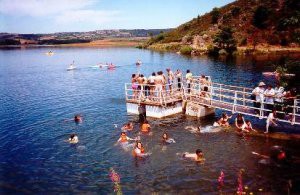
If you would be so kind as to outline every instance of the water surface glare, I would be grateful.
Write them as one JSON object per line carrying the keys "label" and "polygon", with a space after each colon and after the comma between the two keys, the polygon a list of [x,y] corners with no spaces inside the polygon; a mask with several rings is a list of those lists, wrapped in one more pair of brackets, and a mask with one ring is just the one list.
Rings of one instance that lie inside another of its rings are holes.
{"label": "water surface glare", "polygon": [[[126,152],[119,146],[114,145],[119,137],[120,128],[115,128],[114,124],[121,125],[129,120],[134,122],[139,119],[135,116],[127,115],[124,94],[124,82],[130,82],[131,73],[139,72],[149,76],[153,71],[164,70],[169,67],[175,71],[178,68],[182,70],[190,69],[194,74],[211,75],[214,81],[230,84],[252,87],[262,79],[261,73],[265,68],[262,64],[251,59],[237,59],[230,62],[202,57],[194,58],[181,56],[173,53],[161,53],[130,48],[54,48],[55,55],[46,56],[47,48],[20,49],[0,50],[0,155],[0,193],[8,194],[75,193],[104,194],[113,193],[113,185],[108,176],[109,168],[113,167],[120,175],[122,189],[125,194],[149,194],[153,192],[179,194],[219,194],[217,179],[222,169],[225,174],[225,184],[221,192],[226,194],[235,192],[237,188],[237,173],[244,168],[243,183],[249,188],[246,192],[265,192],[287,194],[287,181],[292,179],[294,192],[299,193],[299,164],[292,163],[287,166],[277,167],[259,164],[260,159],[251,154],[252,150],[266,155],[272,145],[284,146],[291,155],[299,157],[299,141],[288,141],[255,137],[240,137],[233,133],[231,129],[217,133],[193,134],[184,128],[189,125],[207,127],[221,114],[218,110],[215,116],[206,117],[199,120],[181,115],[159,120],[149,119],[153,129],[153,136],[140,136],[146,149],[153,154],[148,158],[140,161],[133,158],[130,151]],[[206,160],[203,165],[180,158],[176,153],[193,152],[198,148],[203,149]],[[101,62],[112,62],[119,67],[112,71],[94,69],[90,67]],[[160,143],[160,137],[166,130],[177,142],[166,146]],[[72,132],[78,133],[80,142],[76,145],[70,145],[65,141]],[[82,114],[85,122],[77,125],[68,120],[78,113]],[[66,71],[67,66],[74,60],[78,69],[74,71]],[[128,135],[135,138],[138,134],[138,124],[135,122],[135,129]],[[139,68],[135,66],[136,59],[142,59],[143,65]]]}

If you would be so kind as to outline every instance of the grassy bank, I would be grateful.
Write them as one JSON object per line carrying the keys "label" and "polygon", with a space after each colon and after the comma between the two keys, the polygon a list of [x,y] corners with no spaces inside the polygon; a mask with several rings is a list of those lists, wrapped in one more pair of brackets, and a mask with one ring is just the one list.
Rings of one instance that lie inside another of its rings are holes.
{"label": "grassy bank", "polygon": [[53,44],[43,45],[35,44],[17,45],[1,45],[0,48],[13,47],[135,47],[144,43],[149,39],[142,37],[143,38],[136,37],[134,38],[114,38],[99,40],[84,43],[80,43],[60,44]]}

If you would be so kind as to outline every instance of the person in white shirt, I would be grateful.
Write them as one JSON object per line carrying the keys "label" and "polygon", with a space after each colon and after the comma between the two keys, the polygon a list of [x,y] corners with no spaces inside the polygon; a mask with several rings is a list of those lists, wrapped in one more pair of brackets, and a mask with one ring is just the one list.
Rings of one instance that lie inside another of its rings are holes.
{"label": "person in white shirt", "polygon": [[274,110],[270,113],[269,114],[266,121],[266,131],[263,133],[268,133],[269,131],[270,126],[278,126],[278,124],[276,122],[277,118],[276,117],[276,110]]}
{"label": "person in white shirt", "polygon": [[186,80],[188,91],[188,93],[190,93],[191,87],[192,78],[192,74],[189,69],[188,71],[187,69]]}
{"label": "person in white shirt", "polygon": [[[258,87],[255,88],[252,92],[252,93],[255,97],[254,107],[259,108],[261,107],[261,102],[265,101],[264,100],[264,90],[265,84],[264,82],[260,82],[258,86]],[[259,110],[257,108],[255,111],[256,114],[259,114]]]}
{"label": "person in white shirt", "polygon": [[[284,104],[283,106],[283,97],[285,96],[286,92],[284,91],[284,87],[280,86],[279,82],[278,84],[277,82],[275,89],[274,87],[275,95],[274,101],[275,109],[278,111],[282,112],[284,111],[283,108]],[[283,119],[285,115],[284,113],[278,113],[278,118],[279,118]]]}
{"label": "person in white shirt", "polygon": [[[273,110],[274,106],[274,100],[275,92],[271,85],[268,85],[267,89],[264,91],[265,103],[265,108],[269,110]],[[266,112],[269,113],[270,113],[270,111]]]}

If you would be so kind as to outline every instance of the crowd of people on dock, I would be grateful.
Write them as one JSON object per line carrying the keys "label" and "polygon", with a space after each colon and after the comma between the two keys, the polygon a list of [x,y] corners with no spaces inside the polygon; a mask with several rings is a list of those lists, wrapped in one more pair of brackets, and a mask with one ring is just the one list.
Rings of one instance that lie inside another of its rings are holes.
{"label": "crowd of people on dock", "polygon": [[[208,76],[202,75],[199,77],[193,77],[192,71],[187,70],[184,78],[181,70],[177,69],[175,73],[169,68],[167,68],[165,75],[163,71],[153,72],[148,78],[141,74],[132,74],[131,84],[133,92],[133,99],[138,99],[142,93],[143,100],[160,101],[161,95],[162,93],[171,95],[174,90],[183,90],[183,80],[185,80],[186,90],[187,95],[191,93],[196,82],[199,86],[199,93],[198,95],[204,99],[209,100],[212,96],[212,83]],[[263,82],[261,82],[253,89],[251,97],[253,104],[255,114],[261,117],[265,116],[267,117],[266,124],[266,133],[268,133],[270,126],[277,126],[276,119],[284,119],[292,121],[294,120],[293,111],[294,102],[297,93],[295,88],[285,91],[284,87],[277,84],[274,89],[272,85],[267,85]],[[251,126],[250,121],[246,122],[244,124]],[[224,122],[223,120],[218,122]]]}
{"label": "crowd of people on dock", "polygon": [[[159,100],[160,95],[163,93],[167,93],[171,94],[175,91],[183,89],[182,88],[182,81],[183,79],[181,70],[177,69],[174,73],[170,68],[167,68],[165,74],[163,71],[153,72],[148,78],[142,74],[132,74],[131,83],[131,87],[133,91],[133,99],[137,98],[141,91],[143,91],[142,95],[146,98],[147,98],[153,101]],[[189,84],[192,79],[192,74],[189,69],[188,71],[187,69],[186,79]]]}
{"label": "crowd of people on dock", "polygon": [[276,119],[286,119],[291,121],[295,120],[293,113],[294,100],[297,99],[297,95],[296,88],[293,88],[289,90],[285,91],[284,87],[277,83],[275,88],[271,85],[267,85],[263,82],[260,82],[256,88],[252,92],[252,100],[254,100],[255,114],[265,116],[265,113],[267,117],[266,124],[266,129],[265,133],[268,133],[270,126],[277,126]]}
{"label": "crowd of people on dock", "polygon": [[[277,126],[277,120],[292,112],[292,107],[294,100],[296,97],[296,90],[294,89],[287,91],[282,87],[277,84],[275,88],[270,85],[266,86],[264,82],[260,82],[256,88],[252,92],[252,98],[254,105],[256,114],[261,115],[262,109],[262,104],[265,104],[265,109],[263,109],[263,113],[267,112],[266,129],[265,133],[268,133],[271,126]],[[133,98],[136,98],[141,93],[150,100],[154,100],[161,93],[172,93],[177,90],[181,90],[183,86],[183,76],[181,70],[176,70],[175,74],[169,67],[164,75],[163,71],[153,72],[148,78],[141,74],[132,74],[131,82],[131,86],[133,90]],[[127,133],[134,129],[134,125],[131,121],[122,126],[120,136],[117,142],[128,148],[133,147],[132,154],[136,157],[143,157],[148,156],[152,153],[146,153],[143,145],[139,136],[135,138],[128,137]],[[250,120],[245,120],[243,114],[237,114],[233,124],[238,132],[244,134],[244,133],[257,132],[253,128]],[[152,135],[151,126],[146,118],[146,110],[144,104],[138,105],[140,134]],[[211,90],[212,84],[208,76],[202,75],[196,79],[199,84],[200,90],[199,96],[209,98],[211,97]],[[230,126],[230,120],[233,116],[224,112],[219,120],[215,122],[213,126],[228,127]],[[186,85],[187,93],[191,93],[195,78],[189,69],[184,77]],[[198,161],[204,160],[203,153],[199,148],[195,153],[184,153],[182,156],[186,158],[192,158]],[[164,132],[162,135],[162,142],[168,144],[177,142],[174,139],[169,137],[168,133]],[[77,134],[71,134],[68,141],[73,144],[77,144],[79,140]],[[79,115],[75,115],[74,120],[77,123],[81,123],[83,118]],[[136,141],[133,144],[129,144],[130,141]],[[200,126],[197,131],[201,132]]]}

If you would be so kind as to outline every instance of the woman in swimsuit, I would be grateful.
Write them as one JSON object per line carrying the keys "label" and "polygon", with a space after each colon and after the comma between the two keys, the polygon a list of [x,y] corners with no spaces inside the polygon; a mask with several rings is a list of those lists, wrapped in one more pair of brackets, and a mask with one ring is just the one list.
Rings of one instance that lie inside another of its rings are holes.
{"label": "woman in swimsuit", "polygon": [[229,127],[230,126],[228,120],[233,116],[228,116],[227,113],[223,113],[221,118],[218,122],[219,125],[222,126]]}
{"label": "woman in swimsuit", "polygon": [[139,140],[138,142],[137,140],[136,145],[132,153],[134,157],[145,157],[150,155],[150,153],[145,153],[145,150],[141,142]]}
{"label": "woman in swimsuit", "polygon": [[168,144],[172,143],[176,143],[174,139],[173,138],[169,138],[169,137],[167,133],[163,133],[162,137],[162,141],[165,143],[169,143]]}
{"label": "woman in swimsuit", "polygon": [[244,118],[243,118],[242,114],[239,113],[237,116],[237,118],[235,120],[235,126],[236,126],[238,131],[241,131],[243,129],[245,122]]}
{"label": "woman in swimsuit", "polygon": [[133,98],[134,100],[137,96],[137,91],[138,87],[137,80],[137,75],[136,74],[132,74],[132,79],[131,80],[133,92]]}

